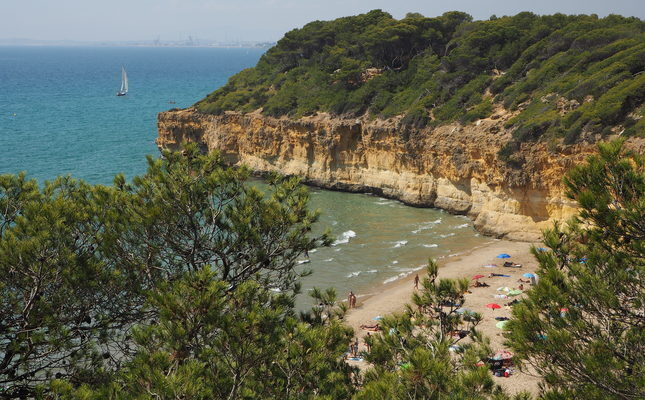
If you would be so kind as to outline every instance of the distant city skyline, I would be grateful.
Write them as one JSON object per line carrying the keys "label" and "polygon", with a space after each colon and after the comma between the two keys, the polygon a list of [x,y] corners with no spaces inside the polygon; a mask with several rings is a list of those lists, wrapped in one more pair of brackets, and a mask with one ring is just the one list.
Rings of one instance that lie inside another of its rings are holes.
{"label": "distant city skyline", "polygon": [[633,0],[575,0],[507,1],[457,0],[442,2],[431,0],[325,0],[112,0],[108,2],[93,0],[4,0],[0,14],[0,39],[69,40],[86,42],[109,41],[176,41],[191,38],[221,42],[265,42],[277,41],[288,31],[315,20],[326,20],[363,13],[373,9],[381,9],[392,14],[396,18],[403,18],[407,12],[417,12],[430,17],[454,10],[467,12],[476,19],[487,19],[492,15],[513,15],[525,10],[540,14],[552,14],[558,12],[569,14],[596,14],[603,16],[615,14],[645,18],[645,2]]}

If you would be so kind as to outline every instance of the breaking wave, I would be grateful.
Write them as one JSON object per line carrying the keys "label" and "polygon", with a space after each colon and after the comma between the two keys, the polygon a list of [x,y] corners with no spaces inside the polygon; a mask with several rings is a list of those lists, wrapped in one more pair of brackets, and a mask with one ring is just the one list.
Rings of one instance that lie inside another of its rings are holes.
{"label": "breaking wave", "polygon": [[332,246],[336,246],[340,244],[344,244],[349,242],[351,238],[355,237],[356,233],[352,230],[348,230],[348,231],[342,233],[338,239],[332,243]]}

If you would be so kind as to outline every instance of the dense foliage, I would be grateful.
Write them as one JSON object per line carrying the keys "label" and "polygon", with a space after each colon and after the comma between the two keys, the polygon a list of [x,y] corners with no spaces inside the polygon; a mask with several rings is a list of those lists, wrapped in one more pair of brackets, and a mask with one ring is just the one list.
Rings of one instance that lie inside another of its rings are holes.
{"label": "dense foliage", "polygon": [[226,283],[217,280],[218,274],[206,267],[184,275],[180,280],[164,285],[150,300],[150,307],[159,310],[160,318],[157,324],[145,326],[135,330],[134,339],[137,345],[135,357],[120,370],[108,384],[95,387],[88,385],[75,389],[69,382],[55,381],[53,386],[59,397],[77,399],[299,399],[305,398],[334,399],[349,398],[354,390],[353,378],[355,371],[343,361],[342,355],[353,332],[341,324],[342,311],[318,323],[304,323],[294,316],[292,295],[274,293],[253,281],[244,282],[231,292]]}
{"label": "dense foliage", "polygon": [[[468,280],[437,279],[437,265],[430,260],[427,275],[406,311],[380,320],[381,331],[365,339],[372,349],[363,355],[372,368],[361,374],[342,360],[353,332],[341,323],[348,307],[337,303],[333,289],[311,291],[317,305],[309,312],[296,313],[294,301],[303,272],[295,268],[297,257],[319,245],[330,244],[327,235],[313,236],[310,231],[318,216],[307,208],[308,193],[296,180],[272,177],[266,195],[246,183],[248,170],[226,168],[217,155],[202,155],[191,145],[181,153],[166,152],[161,160],[150,159],[148,173],[127,183],[118,175],[113,186],[92,185],[64,177],[40,186],[23,175],[0,175],[0,398],[135,399],[257,399],[373,399],[509,399],[508,395],[494,383],[484,361],[491,353],[488,342],[477,330],[481,315],[462,309]],[[639,399],[644,397],[645,333],[643,270],[645,263],[645,165],[643,156],[625,151],[621,141],[599,145],[599,153],[569,173],[564,181],[570,198],[581,204],[578,218],[544,233],[549,251],[534,251],[540,265],[538,282],[514,309],[507,336],[519,361],[527,363],[545,378],[545,399]],[[530,398],[522,392],[515,399]]]}
{"label": "dense foliage", "polygon": [[66,379],[74,384],[99,384],[135,354],[132,327],[157,320],[161,306],[146,301],[160,289],[160,282],[174,281],[208,268],[220,291],[233,292],[242,284],[253,281],[265,288],[290,293],[297,292],[302,271],[295,270],[296,258],[315,247],[329,243],[327,235],[314,236],[309,233],[318,215],[307,208],[308,192],[294,179],[274,179],[267,194],[246,183],[248,170],[226,168],[217,155],[202,155],[192,146],[181,153],[166,152],[161,160],[150,159],[148,172],[127,185],[122,176],[116,176],[114,186],[92,185],[69,178],[60,178],[41,187],[23,176],[0,175],[0,397],[29,397],[53,378]]}
{"label": "dense foliage", "polygon": [[645,397],[645,317],[644,313],[645,285],[645,167],[643,155],[626,153],[621,147],[621,141],[599,145],[600,155],[591,157],[586,165],[575,168],[565,180],[569,197],[579,202],[581,209],[579,217],[563,228],[558,226],[545,234],[545,242],[551,251],[534,252],[540,264],[538,285],[527,293],[529,297],[513,309],[514,318],[509,322],[511,344],[521,358],[525,359],[544,377],[552,399],[641,399]]}
{"label": "dense foliage", "polygon": [[545,136],[573,142],[583,133],[610,133],[611,126],[627,135],[645,131],[643,100],[645,96],[645,23],[639,19],[611,15],[602,19],[592,15],[569,16],[560,14],[541,16],[526,12],[510,17],[492,17],[487,21],[474,21],[465,13],[449,12],[433,19],[414,13],[398,21],[379,9],[368,13],[327,22],[316,21],[289,32],[261,58],[256,67],[245,70],[232,77],[227,84],[196,104],[198,111],[219,114],[229,110],[248,112],[261,108],[265,115],[299,117],[320,112],[349,116],[368,115],[375,118],[386,118],[402,115],[404,124],[419,127],[457,121],[464,123],[491,116],[496,103],[520,113],[507,123],[514,131],[514,140],[501,155],[508,157],[518,143]]}

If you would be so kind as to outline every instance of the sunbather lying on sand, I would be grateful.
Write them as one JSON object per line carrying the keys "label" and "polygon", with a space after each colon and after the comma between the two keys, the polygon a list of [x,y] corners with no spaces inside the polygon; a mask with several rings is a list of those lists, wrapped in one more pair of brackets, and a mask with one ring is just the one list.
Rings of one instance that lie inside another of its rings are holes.
{"label": "sunbather lying on sand", "polygon": [[477,287],[489,287],[490,285],[484,282],[475,281],[474,285],[472,286]]}
{"label": "sunbather lying on sand", "polygon": [[368,325],[364,325],[366,324],[360,325],[360,328],[365,330],[372,331],[380,331],[381,329],[380,324],[376,323],[378,324]]}
{"label": "sunbather lying on sand", "polygon": [[503,267],[517,268],[521,268],[523,266],[520,264],[518,264],[510,262],[504,262]]}

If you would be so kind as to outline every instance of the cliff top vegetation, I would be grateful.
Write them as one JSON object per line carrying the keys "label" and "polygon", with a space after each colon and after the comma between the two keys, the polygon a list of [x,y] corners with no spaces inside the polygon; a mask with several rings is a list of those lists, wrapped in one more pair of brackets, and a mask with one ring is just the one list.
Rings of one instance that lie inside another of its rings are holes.
{"label": "cliff top vegetation", "polygon": [[545,138],[563,138],[568,144],[596,134],[642,135],[645,129],[643,100],[645,96],[645,22],[635,17],[557,14],[540,16],[527,12],[475,22],[470,15],[460,12],[448,12],[433,19],[413,12],[399,20],[378,9],[365,14],[328,21],[315,21],[289,32],[260,59],[256,67],[244,70],[229,79],[228,83],[196,104],[196,108],[203,113],[221,114],[229,110],[249,112],[259,109],[267,116],[287,116],[295,118],[322,112],[345,117],[367,116],[381,119],[402,116],[401,124],[419,128],[458,121],[464,124],[493,115],[496,103],[518,112],[506,125],[514,131],[514,139],[505,151],[511,152],[518,143]]}

